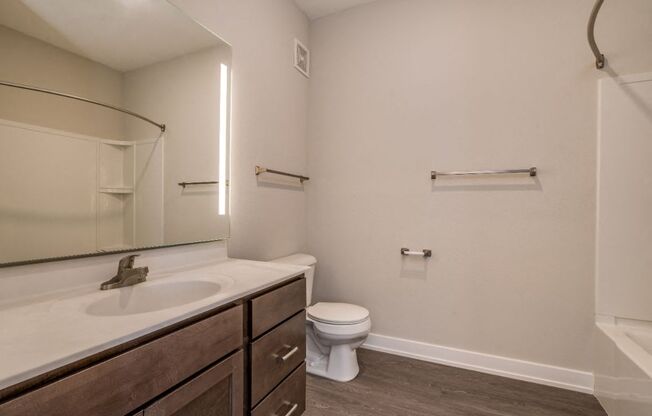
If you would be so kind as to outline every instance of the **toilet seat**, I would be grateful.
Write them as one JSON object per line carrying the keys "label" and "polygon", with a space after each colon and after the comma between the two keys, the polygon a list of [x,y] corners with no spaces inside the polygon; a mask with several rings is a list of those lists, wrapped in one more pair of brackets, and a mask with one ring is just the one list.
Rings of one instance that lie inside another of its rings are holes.
{"label": "toilet seat", "polygon": [[307,314],[310,319],[315,322],[325,324],[338,326],[345,325],[354,325],[363,323],[369,319],[369,312],[367,309],[357,305],[342,303],[321,302],[307,308]]}
{"label": "toilet seat", "polygon": [[360,323],[343,325],[341,324],[330,324],[316,321],[308,317],[307,320],[311,322],[316,332],[325,336],[335,339],[354,339],[360,337],[365,337],[368,335],[371,328],[371,319],[368,318]]}

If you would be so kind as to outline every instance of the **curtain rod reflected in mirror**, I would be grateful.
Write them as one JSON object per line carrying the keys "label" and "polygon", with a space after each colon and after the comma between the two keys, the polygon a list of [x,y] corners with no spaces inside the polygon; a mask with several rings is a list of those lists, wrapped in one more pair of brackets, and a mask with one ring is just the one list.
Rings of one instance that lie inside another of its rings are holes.
{"label": "curtain rod reflected in mirror", "polygon": [[135,117],[155,126],[159,128],[161,132],[165,132],[166,128],[165,124],[161,124],[139,114],[120,107],[78,96],[57,91],[42,88],[28,85],[15,83],[7,81],[0,80],[0,85],[20,89],[63,97],[96,105],[114,110]]}

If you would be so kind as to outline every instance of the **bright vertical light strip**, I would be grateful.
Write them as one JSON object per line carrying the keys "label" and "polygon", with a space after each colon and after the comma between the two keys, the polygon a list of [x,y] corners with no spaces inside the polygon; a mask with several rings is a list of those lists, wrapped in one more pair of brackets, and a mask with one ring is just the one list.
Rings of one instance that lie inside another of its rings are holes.
{"label": "bright vertical light strip", "polygon": [[226,64],[221,64],[220,75],[220,100],[219,139],[219,156],[218,199],[218,215],[226,215],[226,190],[227,146],[227,120],[228,110],[227,106],[228,100],[228,68]]}

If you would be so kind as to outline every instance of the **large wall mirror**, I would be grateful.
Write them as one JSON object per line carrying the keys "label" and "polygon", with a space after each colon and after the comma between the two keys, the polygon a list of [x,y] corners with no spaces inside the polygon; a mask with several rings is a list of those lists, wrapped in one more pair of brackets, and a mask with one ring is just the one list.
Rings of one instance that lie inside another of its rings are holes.
{"label": "large wall mirror", "polygon": [[230,92],[230,46],[164,0],[1,0],[0,5],[0,247],[0,266],[50,259],[226,239],[229,232],[228,199]]}

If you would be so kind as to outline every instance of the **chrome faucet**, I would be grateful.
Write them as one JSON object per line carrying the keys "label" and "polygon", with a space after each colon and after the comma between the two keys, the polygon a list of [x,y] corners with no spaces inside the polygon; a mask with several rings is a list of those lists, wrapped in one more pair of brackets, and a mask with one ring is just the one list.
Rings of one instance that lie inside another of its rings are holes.
{"label": "chrome faucet", "polygon": [[119,261],[118,270],[116,275],[108,281],[102,283],[100,287],[101,290],[106,290],[124,287],[134,285],[145,281],[149,270],[147,267],[134,268],[135,258],[140,255],[136,254],[137,255],[130,255],[123,258]]}

